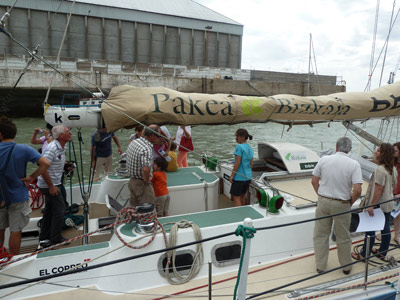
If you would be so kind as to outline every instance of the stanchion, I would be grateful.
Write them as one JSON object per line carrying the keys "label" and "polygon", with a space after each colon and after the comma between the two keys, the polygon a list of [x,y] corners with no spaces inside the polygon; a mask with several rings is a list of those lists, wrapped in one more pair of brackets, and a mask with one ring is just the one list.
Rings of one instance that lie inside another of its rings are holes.
{"label": "stanchion", "polygon": [[368,275],[369,255],[370,257],[370,237],[368,234],[366,242],[366,251],[365,253],[366,257],[365,266],[364,283],[364,290],[366,290],[367,289]]}
{"label": "stanchion", "polygon": [[208,263],[208,275],[209,279],[208,286],[209,287],[208,294],[209,300],[213,299],[212,298],[212,263],[210,260]]}
{"label": "stanchion", "polygon": [[[252,239],[246,237],[246,243],[245,248],[243,253],[242,266],[240,277],[240,282],[239,282],[237,298],[239,300],[244,300],[246,297],[247,283],[248,275],[249,261],[250,253],[251,241]],[[248,218],[247,217],[244,221],[244,227],[247,228],[251,228],[253,227],[253,223],[252,219]]]}

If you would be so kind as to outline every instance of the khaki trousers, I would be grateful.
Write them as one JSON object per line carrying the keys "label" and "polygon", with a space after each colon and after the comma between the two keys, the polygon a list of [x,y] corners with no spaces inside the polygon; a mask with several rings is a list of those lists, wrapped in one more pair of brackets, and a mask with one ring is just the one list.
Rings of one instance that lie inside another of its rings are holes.
{"label": "khaki trousers", "polygon": [[104,166],[104,170],[105,174],[106,175],[111,172],[112,172],[112,165],[113,163],[112,158],[112,154],[111,156],[105,157],[97,157],[96,166],[94,177],[94,182],[96,182],[99,180],[100,174]]}
{"label": "khaki trousers", "polygon": [[[351,240],[349,226],[350,228],[351,217],[351,213],[341,215],[316,221],[315,223],[313,239],[314,245],[316,269],[323,271],[327,270],[327,264],[329,253],[329,239],[333,224],[336,236],[337,252],[340,265],[345,265],[352,262],[351,253]],[[339,213],[350,210],[351,206],[350,202],[343,202],[335,200],[331,200],[325,197],[319,196],[315,216],[316,218]],[[351,270],[351,266],[344,269],[347,270]]]}
{"label": "khaki trousers", "polygon": [[155,197],[155,196],[152,184],[148,184],[146,183],[142,180],[131,177],[129,183],[128,182],[128,187],[130,191],[130,204],[132,207],[136,207],[142,203],[153,203],[154,205]]}

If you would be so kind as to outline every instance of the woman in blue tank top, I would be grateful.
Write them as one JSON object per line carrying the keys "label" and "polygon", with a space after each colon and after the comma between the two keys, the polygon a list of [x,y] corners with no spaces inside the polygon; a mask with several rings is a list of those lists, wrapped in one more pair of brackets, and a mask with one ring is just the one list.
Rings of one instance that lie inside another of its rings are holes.
{"label": "woman in blue tank top", "polygon": [[235,206],[240,206],[245,205],[245,195],[248,190],[251,180],[252,176],[253,158],[254,152],[250,145],[247,142],[248,139],[252,140],[252,136],[244,129],[238,129],[235,134],[237,145],[234,153],[235,157],[235,161],[232,173],[229,179],[232,184],[230,192],[232,196]]}

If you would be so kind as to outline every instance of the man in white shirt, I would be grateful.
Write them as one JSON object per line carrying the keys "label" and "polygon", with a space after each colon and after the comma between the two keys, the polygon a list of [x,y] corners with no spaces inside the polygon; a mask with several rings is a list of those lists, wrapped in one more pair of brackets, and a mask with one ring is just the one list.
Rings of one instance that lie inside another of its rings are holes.
{"label": "man in white shirt", "polygon": [[60,189],[62,184],[61,179],[63,174],[66,157],[65,144],[71,140],[71,133],[67,127],[63,125],[59,125],[54,127],[52,131],[54,139],[46,148],[43,153],[43,156],[50,162],[50,166],[47,171],[43,173],[43,175],[38,177],[38,186],[41,192],[45,197],[45,207],[43,213],[43,218],[41,224],[41,229],[39,238],[41,246],[46,247],[63,242],[66,240],[61,234],[64,221],[65,203],[64,197]]}
{"label": "man in white shirt", "polygon": [[[346,137],[342,137],[337,140],[336,147],[336,153],[333,155],[325,156],[321,158],[313,171],[312,184],[315,191],[318,195],[318,203],[315,216],[317,218],[335,214],[350,210],[352,205],[361,195],[362,176],[360,164],[348,156],[353,144],[350,139]],[[343,266],[351,263],[351,244],[350,229],[351,215],[349,213],[329,218],[322,219],[315,222],[314,233],[313,237],[316,267],[318,273],[326,271],[329,252],[329,237],[331,233],[333,223],[337,241],[339,263]],[[343,267],[343,273],[347,275],[351,270],[351,266]]]}

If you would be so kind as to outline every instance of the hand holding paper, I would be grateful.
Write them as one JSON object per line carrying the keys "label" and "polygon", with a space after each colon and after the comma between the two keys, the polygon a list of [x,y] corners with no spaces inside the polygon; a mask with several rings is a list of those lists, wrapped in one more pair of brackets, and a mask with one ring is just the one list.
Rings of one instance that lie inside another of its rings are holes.
{"label": "hand holding paper", "polygon": [[370,210],[364,211],[366,212],[359,213],[359,224],[356,230],[356,232],[365,232],[381,230],[384,228],[385,220],[384,214],[382,210],[379,208],[375,209],[371,209],[372,216],[371,214],[370,216]]}

